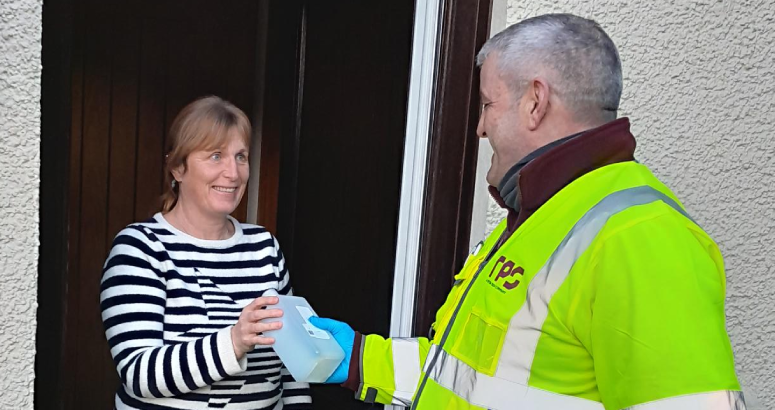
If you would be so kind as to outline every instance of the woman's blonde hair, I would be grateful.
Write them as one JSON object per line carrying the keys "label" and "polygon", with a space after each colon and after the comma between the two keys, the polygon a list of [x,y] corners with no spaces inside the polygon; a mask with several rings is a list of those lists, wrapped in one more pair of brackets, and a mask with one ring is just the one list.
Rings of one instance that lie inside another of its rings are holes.
{"label": "woman's blonde hair", "polygon": [[174,208],[178,200],[179,187],[172,174],[172,170],[176,169],[182,165],[185,173],[188,156],[193,152],[200,150],[207,150],[222,146],[228,142],[230,132],[234,129],[240,134],[246,147],[250,148],[251,132],[250,121],[244,112],[229,102],[215,96],[207,96],[196,100],[184,107],[176,117],[171,126],[168,140],[170,145],[165,158],[165,190],[162,196],[162,212],[167,213]]}

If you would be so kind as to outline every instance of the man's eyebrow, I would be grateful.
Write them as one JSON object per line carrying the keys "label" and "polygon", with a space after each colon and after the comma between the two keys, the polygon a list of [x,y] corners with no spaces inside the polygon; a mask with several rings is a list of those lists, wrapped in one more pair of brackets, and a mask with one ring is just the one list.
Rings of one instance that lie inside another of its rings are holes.
{"label": "man's eyebrow", "polygon": [[485,100],[489,101],[490,99],[486,94],[485,92],[480,90],[479,95],[481,100]]}

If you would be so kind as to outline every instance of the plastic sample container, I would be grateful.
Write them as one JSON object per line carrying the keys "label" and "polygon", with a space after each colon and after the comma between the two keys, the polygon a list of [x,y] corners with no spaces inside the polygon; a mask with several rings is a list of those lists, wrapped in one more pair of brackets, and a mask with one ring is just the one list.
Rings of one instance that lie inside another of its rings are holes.
{"label": "plastic sample container", "polygon": [[267,306],[267,309],[281,309],[285,313],[279,318],[267,318],[262,322],[272,322],[283,321],[282,329],[263,332],[266,336],[275,338],[273,348],[295,380],[300,382],[323,383],[328,379],[344,358],[344,352],[329,332],[315,327],[308,321],[309,317],[317,315],[304,298],[295,296],[278,295],[275,290],[271,289],[264,292],[263,296],[277,296],[279,300],[278,304]]}

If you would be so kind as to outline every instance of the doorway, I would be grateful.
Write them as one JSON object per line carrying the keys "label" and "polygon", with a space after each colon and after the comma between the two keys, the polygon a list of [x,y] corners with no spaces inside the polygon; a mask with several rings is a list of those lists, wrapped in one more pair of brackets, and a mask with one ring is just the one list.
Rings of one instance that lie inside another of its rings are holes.
{"label": "doorway", "polygon": [[[39,409],[111,409],[117,381],[102,332],[97,295],[101,268],[113,235],[127,223],[145,218],[155,210],[162,183],[161,167],[166,129],[180,106],[203,94],[216,94],[232,101],[248,113],[256,130],[254,142],[261,163],[254,169],[248,195],[235,214],[241,220],[256,221],[275,233],[287,258],[296,292],[307,297],[321,314],[343,320],[366,333],[389,335],[398,214],[407,109],[415,1],[363,2],[352,0],[227,0],[220,2],[200,0],[120,0],[103,4],[93,0],[45,0],[43,7],[43,46],[39,276],[34,408]],[[416,291],[413,296],[411,335],[424,336],[467,253],[476,153],[475,129],[479,106],[475,54],[488,35],[491,0],[416,0],[417,4],[434,1],[440,4],[427,155],[416,259]],[[337,386],[314,386],[313,395],[316,409],[364,409],[372,406],[354,401],[350,392]]]}
{"label": "doorway", "polygon": [[[186,104],[201,95],[219,95],[246,111],[256,127],[255,139],[261,160],[247,190],[256,194],[250,204],[248,193],[234,214],[240,221],[256,221],[275,233],[286,256],[296,294],[304,295],[321,314],[345,320],[360,330],[385,334],[389,331],[395,249],[414,1],[371,3],[352,1],[178,1],[122,0],[104,3],[96,0],[48,0],[44,6],[44,53],[41,207],[41,245],[35,395],[36,409],[111,409],[118,380],[104,336],[98,303],[101,268],[116,233],[130,222],[146,219],[159,209],[167,131],[174,116]],[[338,386],[314,386],[315,409],[355,409],[369,407]]]}

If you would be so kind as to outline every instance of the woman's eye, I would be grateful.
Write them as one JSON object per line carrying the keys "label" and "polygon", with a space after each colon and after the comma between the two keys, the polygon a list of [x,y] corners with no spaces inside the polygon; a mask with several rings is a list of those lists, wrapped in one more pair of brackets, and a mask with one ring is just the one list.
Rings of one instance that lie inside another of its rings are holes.
{"label": "woman's eye", "polygon": [[213,153],[210,158],[215,161],[219,161],[221,158],[221,154],[219,153]]}
{"label": "woman's eye", "polygon": [[248,158],[245,154],[237,154],[237,160],[241,162],[247,162]]}

